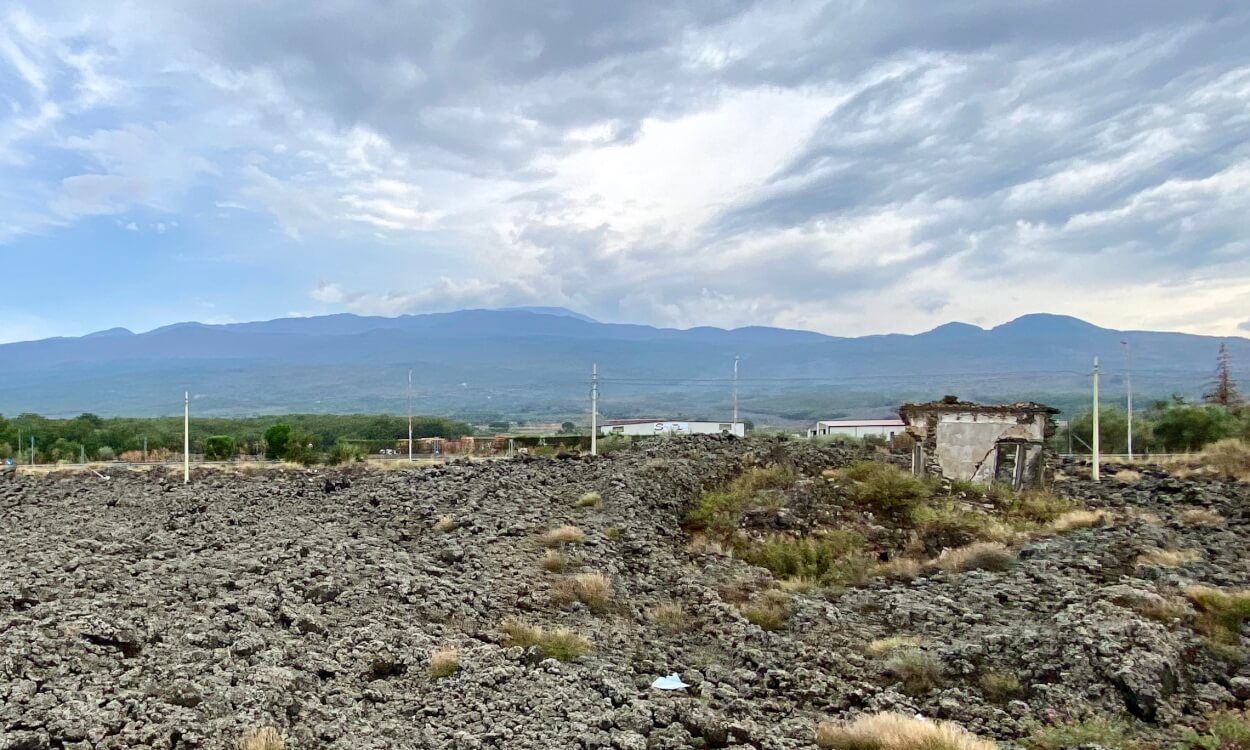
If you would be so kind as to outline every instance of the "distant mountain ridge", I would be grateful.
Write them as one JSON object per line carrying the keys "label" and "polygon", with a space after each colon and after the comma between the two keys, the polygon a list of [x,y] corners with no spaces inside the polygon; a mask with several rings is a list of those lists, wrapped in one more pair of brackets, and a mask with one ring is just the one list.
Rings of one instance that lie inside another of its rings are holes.
{"label": "distant mountain ridge", "polygon": [[139,415],[178,413],[184,389],[193,392],[199,414],[238,414],[327,411],[396,413],[405,409],[407,369],[414,369],[414,394],[419,411],[465,417],[574,417],[586,411],[591,364],[600,366],[603,416],[718,414],[731,408],[732,359],[740,357],[742,412],[764,419],[802,420],[814,416],[885,416],[903,400],[951,394],[984,399],[1019,397],[1078,405],[1088,392],[1093,357],[1101,356],[1106,396],[1112,400],[1123,379],[1126,339],[1133,346],[1134,380],[1142,397],[1200,393],[1212,373],[1219,342],[1225,341],[1242,373],[1250,362],[1250,340],[1161,332],[1109,330],[1069,316],[1033,313],[988,329],[952,322],[917,335],[891,334],[849,337],[769,327],[675,329],[601,322],[562,308],[513,308],[385,317],[344,314],[215,325],[186,322],[136,334],[118,327],[86,335],[0,345],[0,413]]}

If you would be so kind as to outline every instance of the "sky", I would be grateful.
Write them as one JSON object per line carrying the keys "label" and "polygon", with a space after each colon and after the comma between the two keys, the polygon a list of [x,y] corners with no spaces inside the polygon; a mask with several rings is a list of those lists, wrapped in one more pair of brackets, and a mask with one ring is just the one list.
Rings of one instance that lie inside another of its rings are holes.
{"label": "sky", "polygon": [[1250,6],[1238,0],[767,1],[488,1],[322,0],[0,1],[0,255],[7,284],[0,300],[0,342],[83,333],[120,325],[139,331],[187,319],[215,323],[344,312],[384,315],[519,305],[564,306],[603,320],[682,327],[773,325],[844,335],[922,331],[952,320],[990,326],[1038,310],[1074,315],[1108,327],[1250,336]]}

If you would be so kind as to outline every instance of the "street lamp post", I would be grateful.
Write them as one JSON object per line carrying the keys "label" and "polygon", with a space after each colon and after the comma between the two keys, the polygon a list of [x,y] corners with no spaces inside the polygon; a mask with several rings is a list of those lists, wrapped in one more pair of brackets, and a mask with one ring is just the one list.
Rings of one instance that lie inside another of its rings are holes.
{"label": "street lamp post", "polygon": [[1132,375],[1132,358],[1131,345],[1128,340],[1123,340],[1122,343],[1125,348],[1126,356],[1126,375],[1127,397],[1127,452],[1130,462],[1133,458],[1133,398]]}

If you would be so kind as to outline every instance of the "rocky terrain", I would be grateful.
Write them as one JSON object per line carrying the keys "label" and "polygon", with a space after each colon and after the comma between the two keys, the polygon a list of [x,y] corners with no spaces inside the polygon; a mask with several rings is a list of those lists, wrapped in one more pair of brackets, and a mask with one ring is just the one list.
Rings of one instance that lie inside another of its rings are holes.
{"label": "rocky terrain", "polygon": [[[780,594],[770,572],[713,550],[691,548],[683,523],[699,496],[756,466],[794,466],[800,488],[861,457],[837,446],[711,438],[660,443],[598,459],[534,459],[389,472],[306,471],[197,475],[190,486],[161,473],[20,477],[0,482],[0,750],[231,748],[251,729],[276,726],[290,748],[672,748],[705,747],[812,748],[818,721],[890,710],[952,720],[1005,746],[1026,742],[1048,726],[1096,718],[1117,722],[1145,741],[1168,742],[1217,711],[1244,708],[1250,698],[1245,621],[1217,607],[1211,597],[1250,586],[1250,485],[1145,472],[1103,482],[1064,480],[1054,490],[1107,514],[1092,525],[1018,540],[1016,560],[1003,570],[924,570],[911,577],[880,577],[843,589],[784,593],[786,618],[777,630],[763,630],[744,616],[742,602]],[[549,630],[568,628],[590,641],[587,653],[565,662],[516,644],[500,626],[517,620]],[[603,574],[611,590],[599,598],[570,584],[577,574]],[[691,687],[671,693],[650,688],[654,678],[675,672]],[[583,536],[544,536],[565,525]],[[889,660],[899,643],[910,661]]]}

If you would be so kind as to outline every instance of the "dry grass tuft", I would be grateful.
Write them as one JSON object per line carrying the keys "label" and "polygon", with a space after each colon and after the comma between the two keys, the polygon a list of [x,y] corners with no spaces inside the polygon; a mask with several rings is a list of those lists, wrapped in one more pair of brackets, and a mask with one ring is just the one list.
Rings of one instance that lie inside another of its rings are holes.
{"label": "dry grass tuft", "polygon": [[443,647],[431,652],[429,659],[429,671],[432,678],[439,679],[447,677],[459,670],[459,651],[453,647]]}
{"label": "dry grass tuft", "polygon": [[1158,514],[1139,508],[1130,507],[1124,511],[1123,518],[1127,521],[1133,521],[1147,524],[1157,526],[1163,525],[1163,520]]}
{"label": "dry grass tuft", "polygon": [[1201,557],[1200,553],[1194,550],[1178,549],[1151,549],[1139,555],[1136,560],[1136,566],[1176,567],[1196,561]]}
{"label": "dry grass tuft", "polygon": [[739,607],[741,613],[748,621],[766,631],[775,631],[784,628],[790,614],[789,597],[785,592],[776,590],[765,591],[757,603],[745,604]]}
{"label": "dry grass tuft", "polygon": [[1250,444],[1236,438],[1218,441],[1206,447],[1201,454],[1202,461],[1206,468],[1218,475],[1230,478],[1245,479],[1250,479]]}
{"label": "dry grass tuft", "polygon": [[729,554],[731,550],[729,546],[719,540],[712,538],[705,534],[697,533],[691,536],[686,548],[688,553],[697,554],[710,554],[724,556]]}
{"label": "dry grass tuft", "polygon": [[687,616],[684,609],[680,603],[671,602],[656,606],[649,612],[651,621],[664,630],[670,633],[676,633],[685,632],[689,627]]}
{"label": "dry grass tuft", "polygon": [[620,539],[622,533],[620,528],[616,527],[608,527],[604,529],[604,534],[605,538],[611,541],[615,541]]}
{"label": "dry grass tuft", "polygon": [[1182,601],[1170,598],[1161,597],[1157,599],[1153,598],[1136,600],[1129,605],[1132,609],[1147,618],[1165,624],[1169,624],[1187,617],[1190,613],[1190,608]]}
{"label": "dry grass tuft", "polygon": [[578,499],[576,503],[577,507],[598,507],[602,502],[602,498],[600,493],[592,491],[582,494]]}
{"label": "dry grass tuft", "polygon": [[864,654],[873,657],[881,657],[902,649],[917,649],[922,643],[922,638],[918,636],[892,636],[885,638],[873,640],[864,647]]}
{"label": "dry grass tuft", "polygon": [[567,567],[567,559],[562,553],[554,549],[546,550],[541,564],[544,570],[551,572],[561,572]]}
{"label": "dry grass tuft", "polygon": [[285,750],[285,736],[273,727],[264,727],[247,731],[237,744],[238,750]]}
{"label": "dry grass tuft", "polygon": [[940,660],[934,655],[915,649],[904,649],[894,653],[885,663],[885,672],[902,682],[904,691],[911,695],[920,695],[942,686],[944,682],[945,670]]}
{"label": "dry grass tuft", "polygon": [[1240,632],[1243,625],[1250,616],[1250,590],[1226,591],[1205,585],[1193,585],[1184,589],[1185,596],[1199,612],[1198,629],[1206,635],[1214,651],[1230,656],[1240,656]]}
{"label": "dry grass tuft", "polygon": [[978,684],[982,692],[990,701],[1001,704],[1009,702],[1022,696],[1024,692],[1023,686],[1015,675],[1006,672],[991,670],[981,674],[978,679]]}
{"label": "dry grass tuft", "polygon": [[600,572],[590,571],[575,575],[560,582],[555,588],[552,598],[555,603],[562,605],[577,601],[582,602],[591,612],[600,613],[606,610],[612,595],[612,587],[610,578]]}
{"label": "dry grass tuft", "polygon": [[444,515],[433,525],[433,530],[439,533],[446,533],[456,528],[456,523],[452,516],[448,515]]}
{"label": "dry grass tuft", "polygon": [[1079,509],[1063,513],[1050,522],[1049,527],[1051,531],[1062,533],[1102,525],[1109,521],[1109,515],[1103,510],[1089,510]]}
{"label": "dry grass tuft", "polygon": [[1125,483],[1137,483],[1142,477],[1140,472],[1130,469],[1123,469],[1116,472],[1113,476],[1115,480]]}
{"label": "dry grass tuft", "polygon": [[819,582],[811,578],[798,576],[780,579],[776,582],[780,589],[791,594],[808,594],[820,588]]}
{"label": "dry grass tuft", "polygon": [[1179,518],[1182,523],[1189,526],[1210,527],[1215,527],[1224,525],[1225,519],[1222,515],[1214,511],[1207,509],[1189,509],[1180,514]]}
{"label": "dry grass tuft", "polygon": [[567,628],[561,628],[548,631],[539,626],[532,625],[516,619],[509,619],[500,624],[500,630],[506,637],[506,645],[510,647],[514,646],[522,648],[536,648],[546,657],[564,661],[574,661],[590,651],[591,645],[586,638]]}
{"label": "dry grass tuft", "polygon": [[585,542],[585,534],[580,528],[570,525],[565,525],[550,530],[545,533],[542,538],[542,543],[546,546],[553,547],[565,544],[580,544]]}
{"label": "dry grass tuft", "polygon": [[923,571],[923,565],[920,561],[907,557],[895,557],[877,566],[877,574],[884,577],[897,580],[908,580],[918,577]]}
{"label": "dry grass tuft", "polygon": [[881,713],[861,716],[849,722],[821,722],[816,729],[816,743],[818,747],[839,750],[996,750],[997,746],[993,741],[981,738],[951,722],[930,720],[897,713]]}
{"label": "dry grass tuft", "polygon": [[974,570],[986,570],[1000,572],[1009,569],[1015,559],[1015,554],[1003,544],[994,542],[978,542],[963,547],[944,551],[931,563],[939,569],[950,572],[960,572]]}

